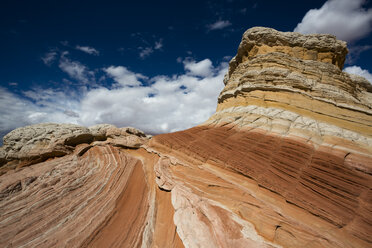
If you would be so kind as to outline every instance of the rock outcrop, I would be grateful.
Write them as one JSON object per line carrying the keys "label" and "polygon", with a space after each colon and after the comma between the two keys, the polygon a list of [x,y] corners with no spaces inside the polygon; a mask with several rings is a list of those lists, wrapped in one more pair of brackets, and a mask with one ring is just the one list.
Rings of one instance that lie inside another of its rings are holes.
{"label": "rock outcrop", "polygon": [[0,244],[5,247],[372,247],[372,85],[363,78],[341,72],[347,51],[346,44],[330,35],[301,35],[297,33],[285,33],[267,28],[255,27],[245,32],[237,54],[232,60],[224,82],[225,86],[218,99],[217,112],[204,123],[188,130],[150,137],[135,128],[119,128],[105,124],[86,128],[75,125],[55,124],[41,124],[14,130],[4,137],[4,145],[0,150],[0,218]]}
{"label": "rock outcrop", "polygon": [[279,32],[272,29],[258,27],[246,30],[236,56],[231,60],[229,71],[225,78],[225,87],[219,96],[217,111],[209,120],[197,127],[184,131],[156,136],[147,145],[147,149],[157,153],[163,162],[157,171],[159,186],[171,190],[175,216],[174,220],[181,238],[186,246],[193,247],[370,247],[372,242],[372,86],[365,79],[341,72],[347,50],[345,42],[337,41],[332,35],[306,35]]}
{"label": "rock outcrop", "polygon": [[2,157],[6,164],[1,167],[0,186],[0,247],[138,247],[142,246],[165,247],[184,247],[176,232],[176,228],[173,222],[173,209],[169,194],[159,189],[154,181],[155,175],[152,165],[157,163],[158,157],[139,148],[151,138],[136,128],[117,128],[112,125],[99,125],[87,128],[76,125],[48,123],[24,127],[15,130],[4,137],[4,145],[1,149]]}
{"label": "rock outcrop", "polygon": [[82,143],[95,145],[100,144],[110,144],[114,146],[119,146],[127,148],[138,148],[149,138],[140,130],[130,127],[118,128],[112,125],[103,124],[94,126],[88,128],[72,124],[44,123],[15,129],[3,137],[3,145],[0,149],[0,166],[6,164],[0,170],[0,175],[12,168],[26,166],[44,161],[50,158],[60,157],[72,153],[76,146]]}

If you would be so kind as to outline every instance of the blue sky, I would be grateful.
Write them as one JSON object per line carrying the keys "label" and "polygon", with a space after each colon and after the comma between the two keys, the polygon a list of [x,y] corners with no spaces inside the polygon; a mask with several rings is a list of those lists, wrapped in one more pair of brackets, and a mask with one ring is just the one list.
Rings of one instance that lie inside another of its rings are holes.
{"label": "blue sky", "polygon": [[109,123],[119,126],[133,126],[153,134],[184,129],[203,122],[215,111],[218,94],[223,87],[222,79],[230,60],[235,54],[243,32],[252,26],[266,26],[282,31],[296,31],[304,33],[331,33],[348,42],[350,53],[345,66],[347,71],[363,75],[372,81],[372,35],[372,17],[371,2],[360,0],[301,1],[260,1],[242,1],[238,0],[222,1],[14,1],[2,1],[0,9],[0,117],[0,136],[17,127],[42,122],[70,122],[88,126],[101,123]]}

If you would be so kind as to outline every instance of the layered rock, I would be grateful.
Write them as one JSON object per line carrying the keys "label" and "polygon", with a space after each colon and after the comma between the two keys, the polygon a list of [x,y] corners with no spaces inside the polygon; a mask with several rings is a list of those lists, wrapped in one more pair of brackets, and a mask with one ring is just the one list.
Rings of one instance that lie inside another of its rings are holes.
{"label": "layered rock", "polygon": [[43,123],[15,129],[3,137],[3,145],[0,149],[0,166],[5,165],[0,168],[0,175],[12,168],[26,166],[44,161],[50,158],[60,157],[71,153],[75,149],[76,145],[84,143],[94,145],[101,144],[110,144],[114,146],[118,146],[128,148],[137,148],[149,138],[140,130],[130,127],[118,128],[112,125],[105,124],[93,126],[89,128],[83,127],[78,125],[70,124]]}
{"label": "layered rock", "polygon": [[[117,244],[122,247],[134,247],[140,242],[143,231],[142,223],[146,217],[148,206],[148,196],[149,192],[142,167],[139,160],[125,154],[121,154],[120,150],[111,146],[95,146],[81,156],[75,154],[67,155],[62,158],[34,165],[24,169],[18,173],[11,173],[1,181],[1,221],[1,239],[3,244],[15,247],[23,246],[28,247],[102,247],[103,242],[110,246]],[[123,229],[127,229],[127,234],[119,231]],[[121,217],[127,220],[127,222],[120,221]]]}
{"label": "layered rock", "polygon": [[2,247],[163,247],[183,247],[173,223],[173,208],[171,204],[170,195],[157,187],[153,167],[158,157],[138,148],[150,138],[136,128],[117,128],[112,125],[99,125],[88,128],[75,125],[51,124],[40,124],[17,129],[5,136],[2,150],[7,163],[1,168],[4,175],[0,176],[0,242]]}
{"label": "layered rock", "polygon": [[87,128],[74,125],[42,124],[14,130],[4,138],[4,145],[0,150],[0,172],[5,174],[0,177],[0,244],[7,247],[371,247],[372,240],[372,86],[363,78],[341,72],[347,51],[346,44],[330,35],[301,35],[297,33],[284,33],[271,29],[258,27],[245,31],[237,54],[232,60],[224,82],[225,86],[218,99],[217,112],[202,125],[183,131],[150,137],[135,128],[119,128],[105,124]]}
{"label": "layered rock", "polygon": [[[372,242],[372,129],[372,87],[367,80],[341,71],[347,50],[345,42],[337,41],[332,35],[301,35],[297,33],[286,33],[259,27],[246,30],[236,56],[231,60],[229,71],[225,78],[225,87],[219,96],[217,111],[210,119],[200,126],[183,131],[154,137],[147,146],[162,157],[162,165],[157,167],[159,186],[171,191],[173,204],[175,208],[175,223],[181,238],[188,247],[208,247],[209,243],[213,247],[369,247]],[[194,234],[196,225],[200,235]]]}
{"label": "layered rock", "polygon": [[89,143],[93,141],[93,137],[88,128],[71,124],[60,124],[46,123],[18,128],[9,133],[3,138],[2,157],[2,161],[23,160],[32,160],[40,158],[56,157],[65,155],[71,152],[71,147],[81,143]]}

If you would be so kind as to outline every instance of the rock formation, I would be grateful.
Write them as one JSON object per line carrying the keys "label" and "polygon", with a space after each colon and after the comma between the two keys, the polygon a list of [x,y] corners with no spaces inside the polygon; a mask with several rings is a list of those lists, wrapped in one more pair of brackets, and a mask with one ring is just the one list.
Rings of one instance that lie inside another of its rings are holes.
{"label": "rock formation", "polygon": [[4,145],[0,150],[0,222],[0,243],[5,247],[253,247],[372,247],[372,85],[363,78],[341,72],[347,51],[346,44],[330,35],[301,35],[297,33],[285,33],[267,28],[256,27],[245,31],[236,56],[231,60],[229,70],[224,80],[225,86],[218,99],[217,112],[204,123],[188,130],[149,137],[135,128],[117,128],[111,125],[102,125],[86,128],[75,125],[42,124],[16,129],[4,137]]}
{"label": "rock formation", "polygon": [[6,165],[0,168],[0,175],[12,168],[26,166],[47,160],[49,158],[60,157],[71,153],[75,149],[76,145],[83,143],[89,143],[93,142],[92,145],[103,144],[109,144],[126,148],[139,148],[142,143],[147,140],[147,136],[141,131],[132,127],[118,128],[112,125],[104,124],[93,126],[88,128],[72,124],[64,124],[44,123],[16,129],[4,136],[4,145],[0,149],[0,166],[6,164]]}

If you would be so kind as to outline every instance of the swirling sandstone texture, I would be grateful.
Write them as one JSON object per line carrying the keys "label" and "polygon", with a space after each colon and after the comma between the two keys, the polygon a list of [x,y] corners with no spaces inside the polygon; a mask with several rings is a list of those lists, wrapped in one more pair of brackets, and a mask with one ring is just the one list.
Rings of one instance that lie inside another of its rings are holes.
{"label": "swirling sandstone texture", "polygon": [[155,183],[155,173],[152,166],[158,160],[157,156],[138,148],[150,138],[136,128],[117,128],[111,125],[99,125],[87,128],[76,125],[47,123],[24,127],[15,130],[4,136],[4,146],[0,148],[2,163],[0,181],[0,247],[154,247],[183,247],[173,222],[173,210],[169,193],[160,190]]}
{"label": "swirling sandstone texture", "polygon": [[87,128],[68,124],[42,124],[16,129],[4,137],[4,146],[0,148],[0,247],[9,247],[372,247],[372,85],[363,78],[341,72],[347,51],[346,44],[330,35],[301,35],[297,33],[285,33],[267,28],[256,27],[245,31],[236,56],[231,60],[229,70],[224,80],[225,86],[218,99],[217,112],[204,123],[188,130],[151,137],[134,128],[119,128],[105,124]]}
{"label": "swirling sandstone texture", "polygon": [[155,169],[159,186],[171,192],[175,215],[174,220],[179,235],[186,247],[372,247],[372,86],[366,79],[341,72],[347,51],[346,44],[330,35],[301,35],[297,33],[285,33],[267,28],[257,27],[247,30],[244,34],[236,56],[231,60],[229,70],[224,80],[225,86],[218,99],[217,112],[202,125],[184,131],[156,136],[146,145],[148,150],[159,154],[160,159]]}

